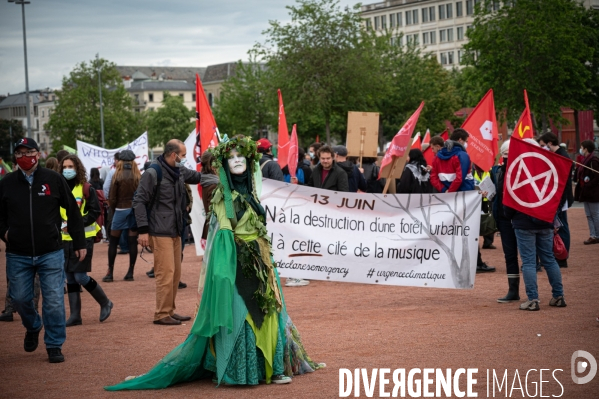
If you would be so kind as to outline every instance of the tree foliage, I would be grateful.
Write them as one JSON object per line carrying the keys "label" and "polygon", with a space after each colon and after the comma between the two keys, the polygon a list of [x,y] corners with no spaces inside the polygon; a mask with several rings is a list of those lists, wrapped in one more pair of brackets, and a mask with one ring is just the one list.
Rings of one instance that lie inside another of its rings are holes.
{"label": "tree foliage", "polygon": [[186,140],[189,135],[194,128],[196,123],[191,120],[195,117],[195,112],[187,108],[184,104],[183,98],[178,96],[172,96],[169,92],[165,92],[161,107],[149,112],[147,116],[148,120],[148,133],[150,146],[152,147],[166,144],[170,139],[178,139],[182,141]]}
{"label": "tree foliage", "polygon": [[83,62],[78,64],[68,76],[63,77],[62,88],[56,92],[58,101],[48,123],[54,151],[62,149],[62,145],[76,147],[76,139],[96,145],[101,145],[101,135],[100,106],[98,84],[98,66],[101,72],[105,141],[107,148],[117,148],[137,137],[144,131],[143,118],[133,111],[133,101],[123,86],[120,75],[116,68],[115,64],[104,59],[93,59],[89,63]]}
{"label": "tree foliage", "polygon": [[577,0],[515,0],[507,2],[496,11],[492,11],[491,1],[486,1],[477,6],[473,27],[468,33],[469,41],[464,47],[467,51],[464,61],[473,66],[478,82],[494,89],[496,109],[506,109],[508,120],[516,120],[524,108],[523,89],[527,90],[532,113],[541,117],[543,130],[547,127],[549,117],[559,121],[561,116],[560,107],[570,107],[574,109],[587,109],[590,105],[589,88],[594,77],[589,67],[585,64],[594,58],[593,38],[597,37],[597,30],[592,31],[587,24],[592,10],[585,9]]}

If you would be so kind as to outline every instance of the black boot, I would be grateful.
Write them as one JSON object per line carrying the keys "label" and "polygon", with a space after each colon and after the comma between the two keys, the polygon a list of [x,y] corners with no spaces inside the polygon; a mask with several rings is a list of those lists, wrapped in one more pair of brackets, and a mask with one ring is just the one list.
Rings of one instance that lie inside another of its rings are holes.
{"label": "black boot", "polygon": [[134,281],[134,266],[130,266],[127,273],[124,278],[125,281]]}
{"label": "black boot", "polygon": [[106,276],[101,280],[104,282],[113,282],[113,272],[114,266],[109,266],[108,269]]}
{"label": "black boot", "polygon": [[497,299],[497,302],[502,303],[507,303],[521,299],[519,295],[519,290],[520,276],[513,277],[508,277],[508,285],[509,287],[507,295],[505,297]]}
{"label": "black boot", "polygon": [[108,299],[105,293],[101,287],[97,283],[92,277],[90,280],[84,287],[98,303],[101,307],[99,320],[102,322],[106,320],[110,315],[113,307],[113,303]]}
{"label": "black boot", "polygon": [[70,316],[66,322],[66,327],[81,325],[82,324],[81,313],[81,307],[80,284],[67,284],[68,298],[70,310]]}
{"label": "black boot", "polygon": [[134,277],[133,277],[136,260],[138,251],[137,250],[137,236],[129,236],[128,239],[129,248],[130,262],[129,270],[124,278],[125,281],[134,281]]}

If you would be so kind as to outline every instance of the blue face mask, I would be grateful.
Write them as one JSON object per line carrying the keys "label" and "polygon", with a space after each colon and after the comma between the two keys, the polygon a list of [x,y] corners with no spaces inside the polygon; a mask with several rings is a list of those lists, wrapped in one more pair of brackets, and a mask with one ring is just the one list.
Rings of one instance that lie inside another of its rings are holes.
{"label": "blue face mask", "polygon": [[76,171],[73,169],[64,169],[62,173],[64,177],[68,180],[69,180],[73,179],[76,175]]}
{"label": "blue face mask", "polygon": [[184,166],[186,162],[186,158],[180,158],[179,162],[175,162],[175,167],[179,167]]}

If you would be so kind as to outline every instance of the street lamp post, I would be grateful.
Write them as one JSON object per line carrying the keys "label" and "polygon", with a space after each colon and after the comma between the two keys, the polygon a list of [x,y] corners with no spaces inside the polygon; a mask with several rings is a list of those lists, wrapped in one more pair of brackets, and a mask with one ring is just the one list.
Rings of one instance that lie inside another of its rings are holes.
{"label": "street lamp post", "polygon": [[29,101],[30,97],[29,94],[28,73],[27,52],[26,35],[25,12],[25,5],[30,3],[30,1],[16,0],[8,0],[8,2],[13,2],[22,6],[22,12],[23,32],[24,50],[25,70],[26,92],[26,102],[27,124],[27,137],[32,138],[31,127],[31,122],[30,105]]}
{"label": "street lamp post", "polygon": [[103,103],[102,99],[101,78],[101,68],[99,58],[99,53],[96,54],[97,66],[98,77],[99,91],[100,111],[101,133],[101,140],[102,148],[105,148],[104,124],[103,117]]}

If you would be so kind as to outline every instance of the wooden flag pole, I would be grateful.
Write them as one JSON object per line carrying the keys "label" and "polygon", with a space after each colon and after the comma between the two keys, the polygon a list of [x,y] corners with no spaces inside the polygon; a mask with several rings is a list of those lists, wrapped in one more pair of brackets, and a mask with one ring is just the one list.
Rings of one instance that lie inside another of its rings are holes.
{"label": "wooden flag pole", "polygon": [[583,167],[592,171],[596,173],[599,173],[599,171],[595,170],[580,163],[575,161],[572,161],[573,163]]}
{"label": "wooden flag pole", "polygon": [[364,127],[360,127],[360,135],[361,133],[360,144],[359,163],[359,167],[362,168],[363,157],[364,149],[364,144],[366,133],[366,128]]}
{"label": "wooden flag pole", "polygon": [[391,180],[395,180],[391,178],[394,174],[394,173],[398,160],[401,158],[399,157],[394,160],[391,170],[386,179],[385,188],[384,186],[383,194],[386,194],[388,190]]}

